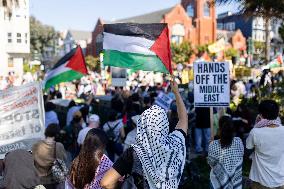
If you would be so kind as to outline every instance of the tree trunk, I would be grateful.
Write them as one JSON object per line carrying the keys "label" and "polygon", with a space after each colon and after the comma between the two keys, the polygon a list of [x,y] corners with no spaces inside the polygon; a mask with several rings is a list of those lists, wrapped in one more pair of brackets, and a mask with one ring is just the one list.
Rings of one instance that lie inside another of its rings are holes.
{"label": "tree trunk", "polygon": [[270,41],[271,43],[270,36],[270,20],[267,16],[265,19],[264,17],[265,27],[265,63],[268,64],[270,60]]}

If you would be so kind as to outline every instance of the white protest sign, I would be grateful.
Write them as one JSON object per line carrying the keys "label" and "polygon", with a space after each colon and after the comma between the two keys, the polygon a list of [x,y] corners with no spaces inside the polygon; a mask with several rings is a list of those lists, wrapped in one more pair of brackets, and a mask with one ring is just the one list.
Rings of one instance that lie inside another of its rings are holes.
{"label": "white protest sign", "polygon": [[228,107],[230,103],[230,85],[229,68],[229,64],[224,62],[195,62],[194,65],[194,101],[195,107]]}
{"label": "white protest sign", "polygon": [[122,87],[126,86],[127,76],[127,70],[125,68],[111,67],[111,73],[112,81],[111,85],[117,87]]}
{"label": "white protest sign", "polygon": [[156,99],[154,104],[155,104],[161,107],[167,111],[170,109],[170,106],[173,100],[172,98],[162,92],[161,92]]}
{"label": "white protest sign", "polygon": [[11,88],[4,91],[0,91],[0,159],[4,158],[6,153],[18,149],[22,149],[31,150],[32,145],[37,141],[44,138],[44,132],[45,128],[44,123],[44,113],[43,102],[42,89],[40,83],[30,83],[25,85],[18,87]]}

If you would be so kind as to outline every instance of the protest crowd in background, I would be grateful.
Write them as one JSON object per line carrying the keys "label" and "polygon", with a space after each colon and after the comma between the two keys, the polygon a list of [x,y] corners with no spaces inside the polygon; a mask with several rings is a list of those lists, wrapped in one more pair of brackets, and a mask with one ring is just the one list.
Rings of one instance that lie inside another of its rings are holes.
{"label": "protest crowd in background", "polygon": [[[184,182],[183,168],[189,166],[193,156],[208,157],[208,163],[211,167],[210,180],[210,188],[242,188],[243,183],[242,172],[242,164],[244,159],[250,156],[252,160],[250,177],[252,188],[283,188],[284,180],[283,139],[284,129],[278,116],[279,112],[279,105],[273,101],[262,101],[259,106],[259,115],[255,121],[255,116],[247,107],[240,103],[240,99],[247,99],[257,102],[259,95],[257,89],[262,85],[268,86],[270,91],[274,90],[273,85],[284,80],[281,72],[268,78],[265,74],[257,80],[241,81],[231,80],[231,93],[232,107],[227,109],[219,108],[214,108],[215,129],[215,141],[210,138],[210,125],[209,108],[194,108],[193,89],[186,90],[181,87],[179,92],[176,84],[170,86],[170,78],[158,74],[151,85],[142,85],[139,79],[144,80],[147,74],[143,78],[137,74],[132,74],[132,81],[128,81],[128,87],[111,87],[97,77],[98,73],[82,78],[80,82],[61,84],[51,89],[44,96],[45,118],[45,139],[36,143],[32,148],[32,153],[22,150],[11,152],[5,157],[4,182],[7,188],[22,188],[23,185],[32,187],[38,185],[42,185],[46,188],[130,188],[134,185],[138,188],[176,188]],[[54,159],[61,159],[67,167],[66,178],[57,182],[53,177],[51,168],[54,164]],[[110,96],[110,108],[102,115],[97,109],[99,102],[97,94]],[[81,98],[81,101],[68,100],[65,113],[58,112],[58,100],[62,100],[72,93],[73,98]],[[171,103],[164,102],[163,109],[158,106],[161,94],[167,96]],[[24,170],[17,174],[18,179],[12,181],[13,173],[18,167]],[[160,175],[156,175],[156,169],[161,169]],[[176,77],[176,82],[181,83],[180,77]],[[166,171],[163,166],[170,166]],[[21,165],[22,161],[27,163]]]}
{"label": "protest crowd in background", "polygon": [[[241,80],[234,76],[232,67],[226,62],[206,62],[201,56],[191,65],[186,66],[187,75],[172,68],[168,28],[166,24],[156,24],[146,25],[123,23],[121,24],[104,24],[104,66],[115,66],[110,69],[103,69],[98,73],[87,69],[82,50],[79,45],[64,56],[46,74],[43,82],[35,82],[38,78],[27,73],[22,79],[10,72],[8,77],[0,78],[0,125],[4,128],[0,133],[0,150],[2,174],[1,187],[9,189],[35,188],[58,189],[113,189],[117,188],[128,189],[166,189],[189,188],[199,177],[198,166],[193,163],[195,159],[206,160],[210,172],[207,176],[208,188],[219,189],[240,189],[244,188],[261,189],[271,188],[284,189],[284,128],[281,122],[284,104],[277,104],[281,99],[272,100],[274,92],[283,90],[283,71],[275,73],[265,68],[258,77],[252,77]],[[125,45],[136,31],[144,32],[137,41],[139,48],[134,45],[124,49],[114,43],[114,39]],[[244,178],[243,169],[246,162],[251,163],[249,178]],[[131,58],[118,58],[128,54]],[[119,52],[126,49],[131,52]]]}

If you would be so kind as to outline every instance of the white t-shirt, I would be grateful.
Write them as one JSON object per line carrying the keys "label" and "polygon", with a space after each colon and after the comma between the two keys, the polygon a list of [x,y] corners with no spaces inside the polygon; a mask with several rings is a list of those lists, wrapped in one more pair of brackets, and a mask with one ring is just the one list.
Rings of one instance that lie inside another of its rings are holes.
{"label": "white t-shirt", "polygon": [[81,145],[83,144],[87,134],[87,133],[93,128],[87,127],[83,129],[79,132],[77,140],[77,142],[80,146]]}
{"label": "white t-shirt", "polygon": [[271,128],[267,127],[261,128],[256,128],[252,129],[246,142],[246,146],[249,150],[255,148],[254,152],[251,156],[252,160],[252,165],[250,173],[250,178],[251,180],[259,183],[264,186],[271,188],[275,188],[284,185],[284,128],[282,125],[281,127]]}
{"label": "white t-shirt", "polygon": [[59,124],[59,121],[57,115],[54,111],[48,111],[50,112],[45,112],[45,127],[46,127],[50,124],[54,123],[55,124]]}
{"label": "white t-shirt", "polygon": [[116,140],[118,140],[120,136],[120,130],[123,126],[122,119],[120,119],[113,122],[110,122],[110,121],[104,124],[103,127],[103,129],[106,133],[109,129],[109,127],[112,128],[116,127],[115,128],[113,131],[114,135],[116,136]]}
{"label": "white t-shirt", "polygon": [[124,150],[125,150],[130,147],[130,145],[134,144],[136,142],[137,128],[134,129],[128,133],[126,138],[124,142]]}

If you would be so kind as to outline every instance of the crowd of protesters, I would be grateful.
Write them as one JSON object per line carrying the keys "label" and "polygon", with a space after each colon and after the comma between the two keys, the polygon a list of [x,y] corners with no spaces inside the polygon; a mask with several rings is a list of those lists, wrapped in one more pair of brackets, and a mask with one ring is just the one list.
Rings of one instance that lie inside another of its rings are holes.
{"label": "crowd of protesters", "polygon": [[[101,115],[94,110],[95,97],[91,92],[95,87],[88,87],[92,84],[86,80],[84,84],[79,84],[76,95],[85,99],[85,103],[77,103],[71,100],[67,108],[66,114],[63,118],[56,111],[56,106],[51,100],[63,98],[62,90],[51,90],[49,95],[44,96],[45,106],[45,139],[34,144],[31,152],[17,150],[7,154],[4,161],[4,182],[5,188],[40,188],[55,189],[65,188],[69,189],[124,188],[152,189],[159,188],[178,188],[187,162],[193,155],[207,157],[210,168],[210,187],[214,189],[228,188],[237,189],[243,188],[243,182],[242,169],[244,156],[250,156],[252,164],[249,178],[252,182],[251,189],[284,188],[284,128],[279,117],[280,106],[273,100],[265,100],[259,103],[257,119],[246,106],[240,103],[241,98],[257,99],[257,89],[261,86],[268,86],[270,91],[274,90],[275,84],[283,80],[282,71],[274,77],[268,76],[265,71],[257,82],[252,80],[246,81],[231,81],[231,97],[236,109],[228,108],[214,108],[215,125],[214,130],[210,130],[210,109],[194,107],[193,90],[186,92],[179,90],[176,82],[167,81],[151,86],[130,87],[126,89],[121,87],[103,90],[103,94],[111,95],[110,106],[106,115]],[[168,110],[163,109],[155,103],[159,93],[163,93],[173,100]],[[64,179],[59,180],[54,169],[56,160],[62,160],[57,163],[67,168],[67,172],[62,170]],[[104,122],[102,116],[107,117]],[[213,131],[215,137],[211,138]]]}

